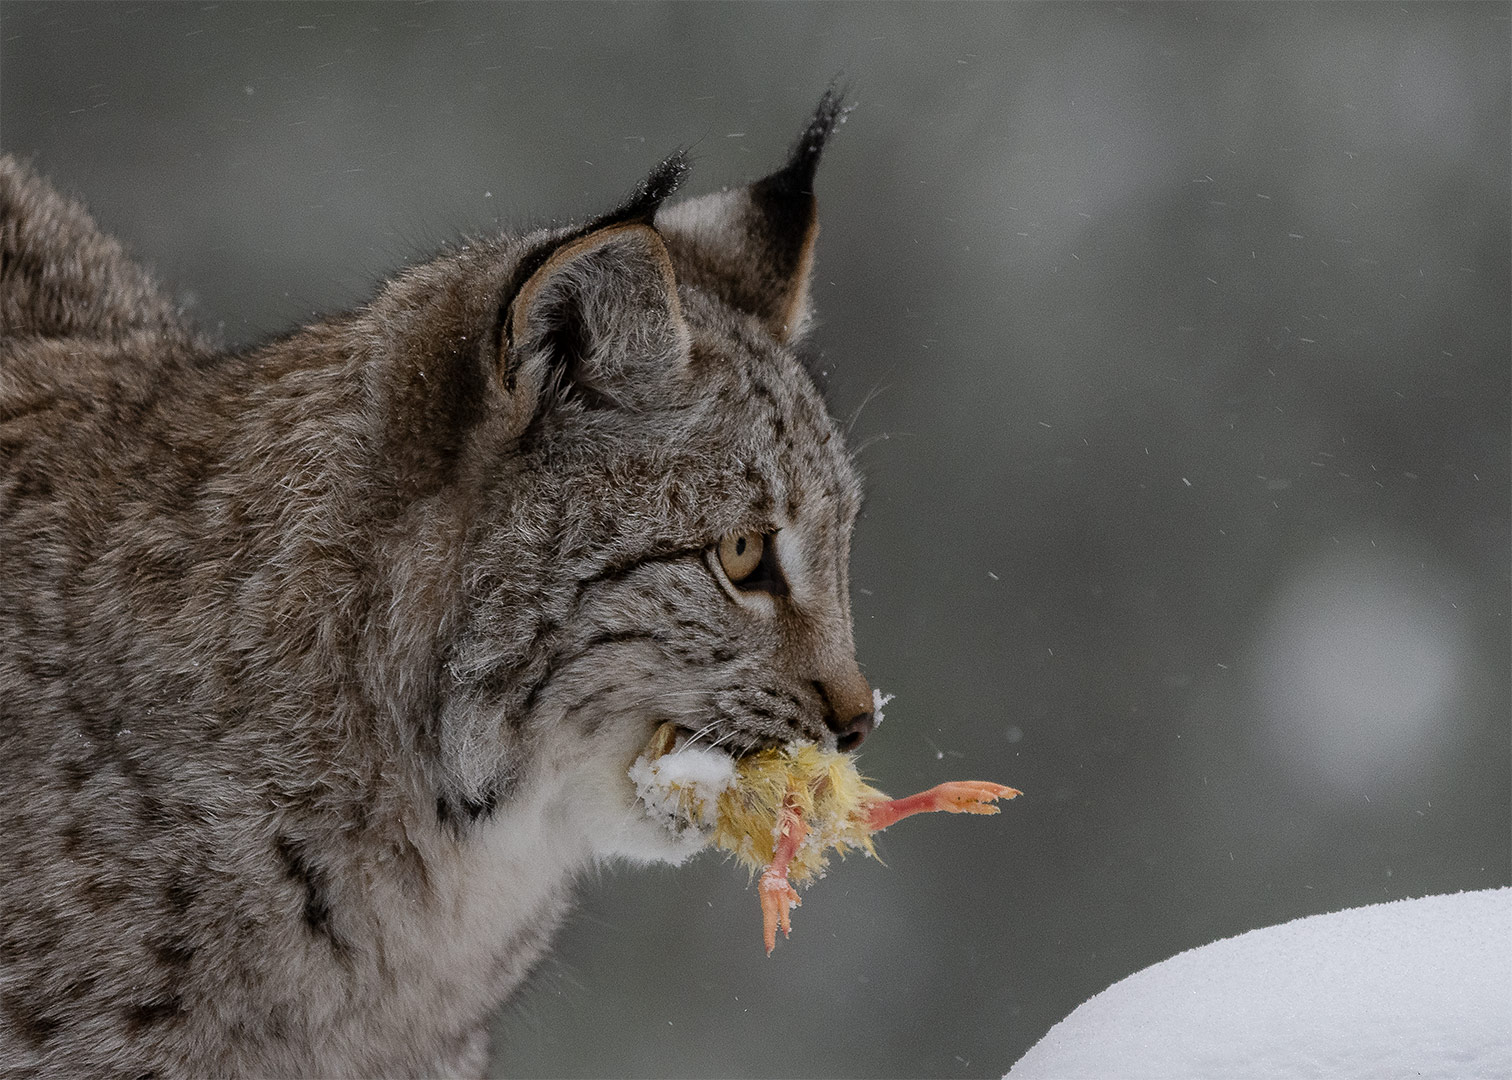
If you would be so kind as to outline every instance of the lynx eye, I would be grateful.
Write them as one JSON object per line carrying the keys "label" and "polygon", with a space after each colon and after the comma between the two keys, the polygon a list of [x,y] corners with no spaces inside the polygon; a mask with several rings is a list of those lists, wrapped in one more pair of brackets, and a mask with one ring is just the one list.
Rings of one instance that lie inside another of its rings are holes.
{"label": "lynx eye", "polygon": [[753,575],[762,564],[765,547],[765,539],[761,534],[752,532],[729,533],[719,542],[718,553],[721,566],[732,584],[740,585]]}

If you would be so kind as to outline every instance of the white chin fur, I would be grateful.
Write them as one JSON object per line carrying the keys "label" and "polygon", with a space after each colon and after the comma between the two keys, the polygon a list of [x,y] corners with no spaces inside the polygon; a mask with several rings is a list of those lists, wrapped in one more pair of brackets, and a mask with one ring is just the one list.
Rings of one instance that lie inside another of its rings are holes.
{"label": "white chin fur", "polygon": [[595,856],[600,860],[624,859],[641,864],[657,863],[680,864],[706,847],[709,840],[704,832],[690,827],[677,833],[662,823],[646,816],[645,809],[637,803],[628,810],[623,819],[621,828],[605,837],[603,843],[595,845]]}
{"label": "white chin fur", "polygon": [[636,786],[629,776],[630,765],[641,748],[604,752],[609,748],[599,748],[591,756],[575,753],[559,774],[548,815],[572,822],[570,827],[587,841],[588,852],[595,861],[629,860],[635,862],[680,864],[708,845],[708,832],[691,826],[679,827],[664,816],[653,816],[637,794]]}

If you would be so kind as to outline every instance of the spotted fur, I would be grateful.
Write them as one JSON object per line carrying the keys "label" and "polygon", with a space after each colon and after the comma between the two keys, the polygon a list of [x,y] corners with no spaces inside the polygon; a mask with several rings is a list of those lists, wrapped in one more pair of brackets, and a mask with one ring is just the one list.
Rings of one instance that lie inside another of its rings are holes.
{"label": "spotted fur", "polygon": [[[8,1076],[479,1075],[486,1060],[485,1022],[546,949],[579,873],[599,859],[682,859],[688,849],[637,809],[625,770],[657,725],[670,719],[738,753],[799,736],[828,744],[869,727],[870,694],[853,661],[846,555],[860,488],[839,434],[793,349],[807,321],[815,164],[841,109],[830,94],[785,167],[750,187],[668,204],[687,164],[674,154],[620,208],[582,226],[469,239],[385,283],[369,304],[245,352],[215,352],[86,213],[12,158],[0,158],[0,937],[0,1071]],[[723,534],[745,530],[775,535],[783,594],[732,588],[712,552]]]}

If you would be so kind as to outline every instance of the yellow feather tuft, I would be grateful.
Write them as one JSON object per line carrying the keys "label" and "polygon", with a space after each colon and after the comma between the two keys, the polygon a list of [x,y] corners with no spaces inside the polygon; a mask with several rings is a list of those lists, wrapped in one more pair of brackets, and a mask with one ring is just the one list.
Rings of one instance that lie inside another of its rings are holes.
{"label": "yellow feather tuft", "polygon": [[843,857],[852,848],[876,856],[867,822],[865,808],[888,797],[865,782],[849,755],[808,743],[761,750],[736,761],[736,781],[717,797],[712,845],[731,853],[752,872],[760,871],[773,861],[779,816],[785,798],[798,808],[809,830],[788,871],[788,878],[797,885],[822,875],[828,863],[828,853],[832,848]]}

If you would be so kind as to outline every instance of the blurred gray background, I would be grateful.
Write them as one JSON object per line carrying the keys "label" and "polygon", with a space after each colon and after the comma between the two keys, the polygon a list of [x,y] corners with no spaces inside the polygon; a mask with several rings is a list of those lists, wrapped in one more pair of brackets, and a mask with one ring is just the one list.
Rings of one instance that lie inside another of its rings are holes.
{"label": "blurred gray background", "polygon": [[778,164],[832,75],[843,72],[857,106],[820,169],[819,335],[834,413],[848,423],[870,490],[852,572],[861,661],[873,683],[898,696],[864,753],[863,770],[896,795],[951,778],[996,778],[1028,792],[996,819],[923,818],[884,836],[885,866],[853,858],[808,894],[791,941],[762,956],[756,896],[741,872],[709,855],[682,869],[610,870],[590,882],[557,952],[496,1027],[496,1074],[570,1076],[997,1076],[1075,1004],[1140,967],[1224,935],[1344,906],[1509,883],[1509,859],[1509,5],[530,5],[34,4],[7,0],[0,10],[0,141],[88,203],[229,344],[245,344],[369,296],[377,280],[459,232],[585,217],[613,205],[669,149],[688,144],[697,162],[690,193],[754,178]]}

